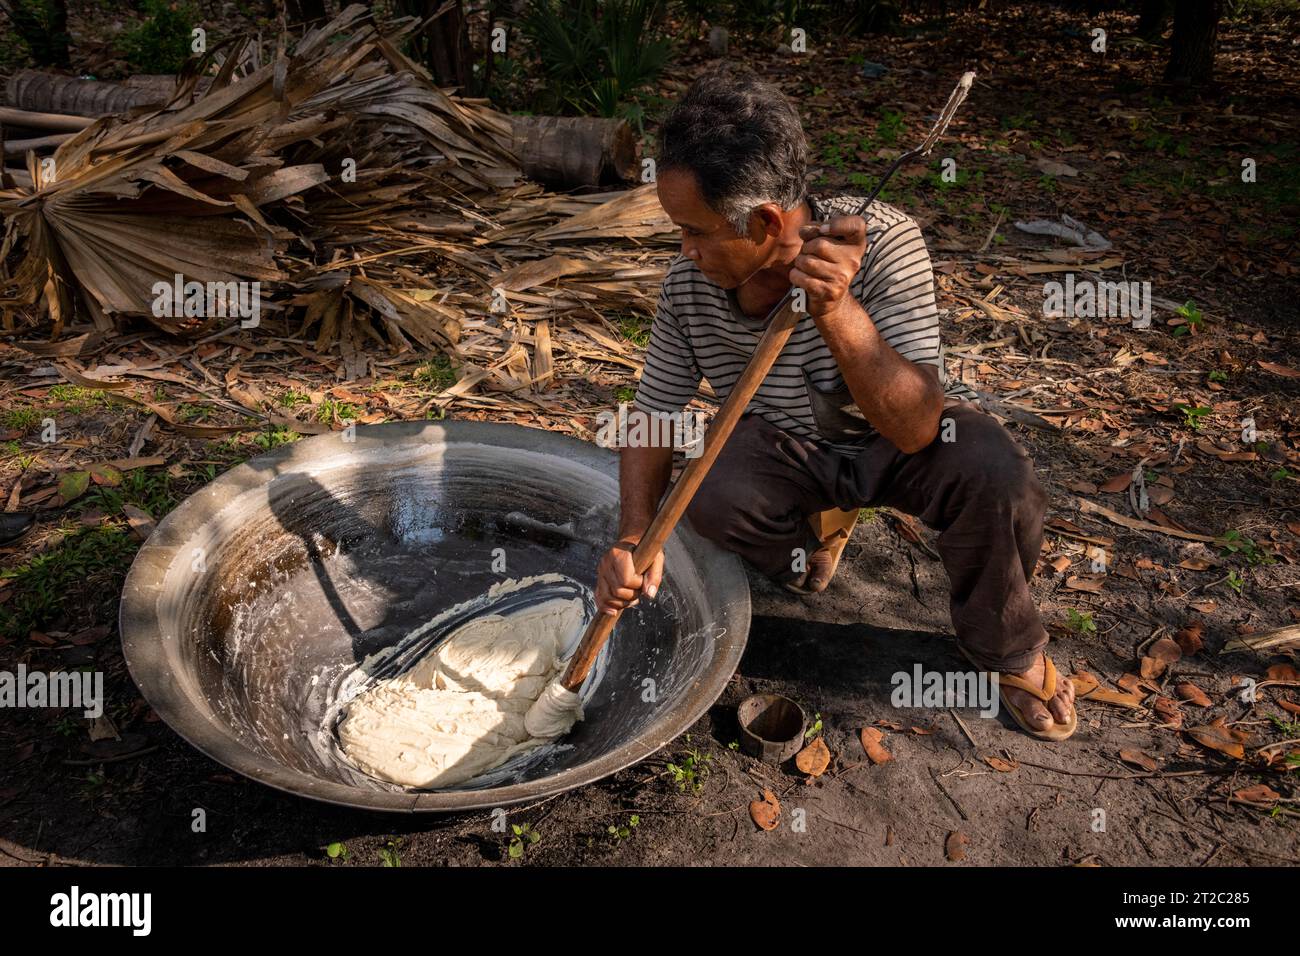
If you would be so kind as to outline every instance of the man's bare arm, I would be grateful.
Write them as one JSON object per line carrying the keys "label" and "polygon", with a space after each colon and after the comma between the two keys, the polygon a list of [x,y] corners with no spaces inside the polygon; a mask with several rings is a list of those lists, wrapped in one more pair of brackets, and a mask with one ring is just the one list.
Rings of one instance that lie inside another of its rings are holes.
{"label": "man's bare arm", "polygon": [[[653,447],[642,448],[624,447],[620,453],[620,516],[618,541],[638,544],[653,519],[659,502],[671,478],[673,449]],[[652,600],[663,577],[663,556],[661,551],[644,575],[637,575],[630,551],[616,545],[606,552],[598,565],[595,599],[598,610],[606,614],[615,614],[637,603],[642,592]]]}
{"label": "man's bare arm", "polygon": [[912,454],[928,446],[938,433],[944,398],[936,367],[914,363],[901,355],[885,341],[859,302],[850,296],[842,300],[833,312],[814,318],[823,338],[835,358],[855,403],[869,422],[902,452]]}
{"label": "man's bare arm", "polygon": [[626,447],[620,450],[619,482],[620,486],[620,510],[619,539],[638,542],[653,519],[659,502],[671,479],[672,461],[672,449],[656,447]]}
{"label": "man's bare arm", "polygon": [[860,266],[866,246],[867,222],[857,215],[832,217],[828,222],[807,224],[799,230],[805,244],[790,270],[790,282],[807,292],[807,308],[837,362],[852,397],[868,422],[904,453],[912,454],[928,446],[937,435],[945,397],[936,369],[923,367],[905,358],[884,341],[871,318],[850,291],[851,283]]}

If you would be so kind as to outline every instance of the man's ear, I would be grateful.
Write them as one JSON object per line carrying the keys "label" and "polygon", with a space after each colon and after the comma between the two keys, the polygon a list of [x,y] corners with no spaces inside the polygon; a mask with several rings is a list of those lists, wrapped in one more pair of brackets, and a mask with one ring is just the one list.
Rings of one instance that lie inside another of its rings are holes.
{"label": "man's ear", "polygon": [[751,228],[762,232],[757,238],[760,243],[764,237],[777,237],[783,232],[785,218],[788,214],[776,203],[764,203],[756,208],[751,214]]}

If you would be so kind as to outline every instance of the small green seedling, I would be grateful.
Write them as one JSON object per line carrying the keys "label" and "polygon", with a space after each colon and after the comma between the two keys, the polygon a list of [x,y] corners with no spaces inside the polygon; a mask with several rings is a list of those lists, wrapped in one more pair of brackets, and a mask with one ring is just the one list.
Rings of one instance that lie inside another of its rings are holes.
{"label": "small green seedling", "polygon": [[1244,584],[1244,577],[1240,575],[1234,570],[1230,570],[1227,579],[1227,583],[1240,597]]}
{"label": "small green seedling", "polygon": [[326,848],[326,854],[329,859],[334,860],[347,861],[349,857],[349,851],[345,844],[341,842],[332,842]]}
{"label": "small green seedling", "polygon": [[1225,533],[1220,541],[1221,555],[1225,557],[1234,554],[1238,554],[1245,558],[1250,565],[1266,565],[1276,563],[1275,559],[1267,552],[1260,549],[1252,539],[1243,535],[1235,528]]}
{"label": "small green seedling", "polygon": [[[703,783],[707,778],[711,770],[711,756],[693,748],[686,750],[684,759],[679,763],[667,763],[667,772],[673,776],[674,781],[680,790],[684,792],[689,785],[694,793],[699,793],[703,788]],[[685,740],[690,741],[689,733]]]}
{"label": "small green seedling", "polygon": [[1096,626],[1089,611],[1081,612],[1074,609],[1068,609],[1068,625],[1071,630],[1081,635],[1096,634]]}
{"label": "small green seedling", "polygon": [[1190,300],[1176,310],[1176,314],[1182,317],[1186,321],[1174,329],[1173,336],[1177,336],[1196,333],[1200,331],[1204,323],[1203,315]]}
{"label": "small green seedling", "polygon": [[400,858],[399,851],[402,841],[396,837],[387,841],[386,846],[379,848],[378,853],[383,867],[401,867],[402,863]]}
{"label": "small green seedling", "polygon": [[1196,431],[1200,431],[1202,424],[1202,419],[1212,412],[1212,408],[1203,406],[1192,406],[1181,403],[1176,403],[1174,407],[1184,415],[1184,425]]}
{"label": "small green seedling", "polygon": [[630,836],[633,829],[639,825],[639,815],[633,814],[626,825],[611,825],[607,828],[607,832],[614,837],[616,841],[620,841]]}
{"label": "small green seedling", "polygon": [[804,735],[805,739],[811,738],[822,732],[823,724],[820,713],[815,713],[814,718],[814,722],[810,728],[806,730]]}
{"label": "small green seedling", "polygon": [[526,823],[521,825],[512,825],[512,835],[508,849],[509,859],[519,859],[523,857],[527,848],[540,841],[541,837],[539,832],[533,829],[531,824]]}

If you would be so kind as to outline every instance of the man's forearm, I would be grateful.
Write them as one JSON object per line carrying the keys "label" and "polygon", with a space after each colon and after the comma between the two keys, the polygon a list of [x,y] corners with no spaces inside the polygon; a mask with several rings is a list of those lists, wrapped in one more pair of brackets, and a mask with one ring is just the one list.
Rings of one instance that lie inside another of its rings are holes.
{"label": "man's forearm", "polygon": [[639,540],[654,518],[659,502],[671,479],[672,467],[672,449],[655,447],[624,447],[620,453],[620,508],[619,539]]}
{"label": "man's forearm", "polygon": [[869,423],[903,452],[910,454],[927,447],[937,436],[944,398],[937,371],[931,366],[922,366],[903,357],[884,340],[860,304],[850,297],[836,313],[815,317],[819,331],[834,356],[856,405]]}

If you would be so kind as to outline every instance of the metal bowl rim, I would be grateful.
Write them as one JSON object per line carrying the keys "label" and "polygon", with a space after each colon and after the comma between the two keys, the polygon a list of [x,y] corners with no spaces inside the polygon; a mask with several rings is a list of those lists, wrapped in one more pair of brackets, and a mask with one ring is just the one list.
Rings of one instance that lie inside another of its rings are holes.
{"label": "metal bowl rim", "polygon": [[[481,790],[392,792],[380,790],[366,791],[293,770],[254,751],[188,705],[190,698],[169,677],[157,606],[163,571],[170,566],[189,532],[207,522],[216,509],[241,494],[295,472],[293,466],[342,451],[342,432],[329,432],[278,447],[234,467],[200,489],[162,519],[137,554],[125,579],[119,613],[119,629],[123,656],[132,679],[155,713],[182,739],[220,765],[285,793],[345,807],[395,812],[451,812],[491,808],[546,798],[605,778],[650,756],[691,727],[721,695],[743,654],[752,614],[748,581],[739,558],[700,537],[683,524],[673,534],[687,536],[687,545],[708,568],[701,577],[712,596],[733,595],[727,602],[718,601],[715,625],[724,628],[711,662],[674,707],[654,721],[646,733],[589,762],[541,779]],[[506,423],[462,421],[400,422],[355,426],[355,447],[380,439],[387,445],[391,436],[432,446],[466,443],[500,446],[557,455],[556,445],[567,446],[567,459],[615,476],[617,456],[606,449],[558,433]]]}

